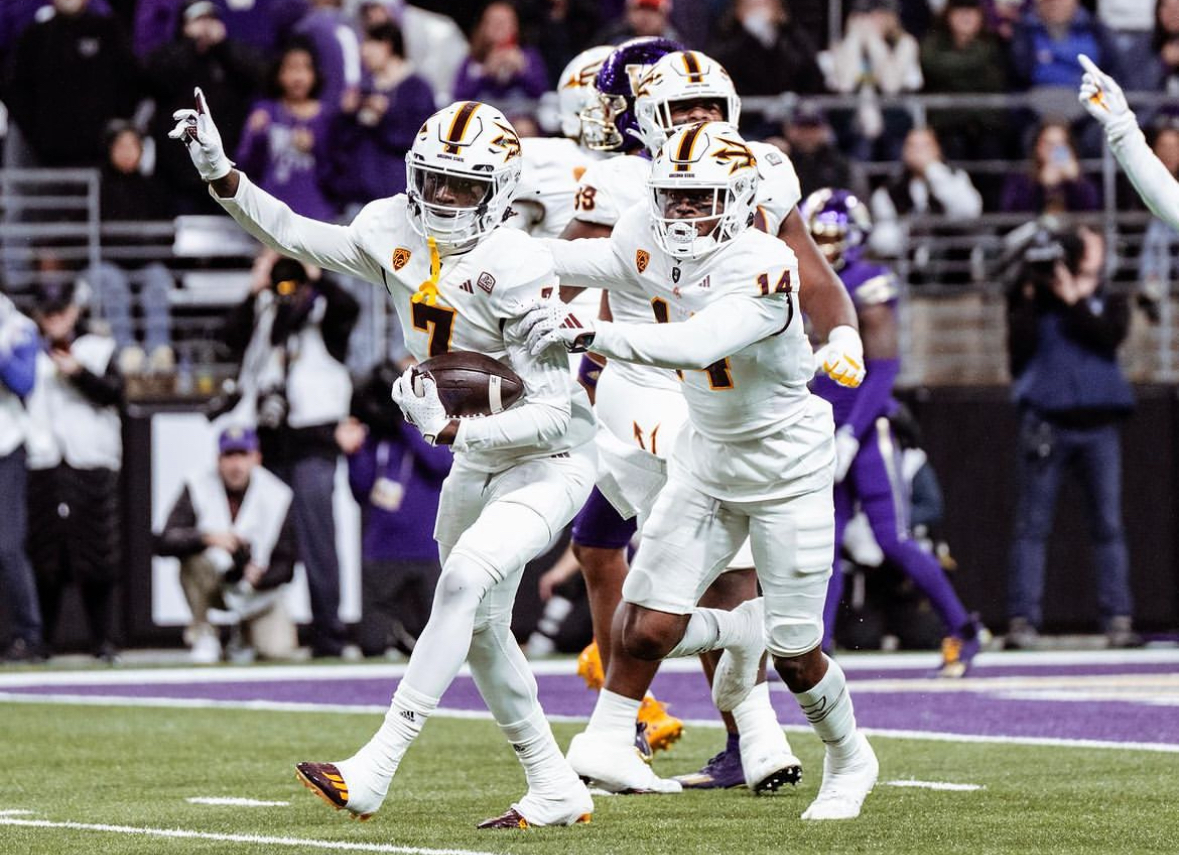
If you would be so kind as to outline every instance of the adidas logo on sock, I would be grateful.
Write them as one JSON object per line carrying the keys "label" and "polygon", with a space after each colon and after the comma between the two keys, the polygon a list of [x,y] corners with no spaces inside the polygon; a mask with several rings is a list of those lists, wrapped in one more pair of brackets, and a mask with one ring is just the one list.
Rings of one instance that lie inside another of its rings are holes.
{"label": "adidas logo on sock", "polygon": [[411,710],[403,710],[399,712],[400,717],[411,723],[416,723],[416,714]]}
{"label": "adidas logo on sock", "polygon": [[513,750],[517,753],[522,753],[525,749],[526,746],[522,744],[518,744],[512,743]]}

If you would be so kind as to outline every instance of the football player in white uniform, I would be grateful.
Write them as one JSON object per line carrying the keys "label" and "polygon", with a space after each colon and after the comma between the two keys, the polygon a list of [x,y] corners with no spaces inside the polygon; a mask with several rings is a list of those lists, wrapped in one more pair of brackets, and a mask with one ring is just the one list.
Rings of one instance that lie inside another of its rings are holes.
{"label": "football player in white uniform", "polygon": [[1175,229],[1179,229],[1179,184],[1167,168],[1152,151],[1139,127],[1134,113],[1130,110],[1122,89],[1113,78],[1101,71],[1089,57],[1081,53],[1077,59],[1085,70],[1078,95],[1081,104],[1103,126],[1110,148],[1145,203],[1156,216]]}
{"label": "football player in white uniform", "polygon": [[443,566],[432,612],[379,732],[351,758],[335,763],[299,763],[299,777],[329,803],[363,819],[378,810],[401,759],[466,659],[484,699],[524,767],[530,789],[503,815],[480,825],[493,828],[573,824],[588,817],[593,807],[589,793],[563,758],[537,700],[537,685],[509,627],[514,597],[525,563],[541,552],[583,504],[595,479],[594,417],[584,392],[571,380],[564,354],[530,356],[517,329],[523,304],[556,285],[551,254],[522,231],[499,228],[520,177],[520,145],[516,132],[499,111],[473,100],[454,104],[427,119],[407,156],[408,193],[369,203],[349,226],[330,225],[299,216],[233,168],[198,89],[198,109],[177,111],[173,137],[183,140],[214,197],[247,231],[278,252],[386,287],[400,317],[407,349],[419,360],[451,350],[475,351],[508,362],[525,382],[525,402],[498,414],[459,421],[446,415],[433,381],[407,371],[393,386],[393,397],[429,441],[451,445],[456,461],[443,489],[435,531]]}
{"label": "football player in white uniform", "polygon": [[[599,437],[603,458],[630,504],[643,516],[666,478],[666,460],[687,415],[680,380],[673,371],[622,362],[607,365],[600,377],[595,407],[600,421],[611,433]],[[798,179],[788,158],[773,145],[747,143],[756,156],[759,177],[754,223],[762,230],[779,236],[797,251],[808,284],[803,304],[819,332],[824,335],[844,325],[830,340],[862,367],[854,310],[841,284],[812,241],[796,208],[801,196]],[[675,129],[699,121],[739,121],[740,100],[726,71],[718,62],[697,51],[678,51],[664,55],[637,77],[633,110],[634,127],[626,127],[654,155]],[[608,236],[624,210],[642,201],[650,161],[641,157],[621,157],[593,165],[582,178],[576,217],[564,234],[566,238]],[[591,588],[603,591],[595,605],[606,615],[600,622],[608,629],[626,569],[625,551],[618,546],[623,537],[610,538],[612,511],[596,492],[575,523],[574,539]],[[729,734],[725,750],[710,759],[702,770],[678,778],[685,786],[712,788],[746,784],[757,789],[744,765],[765,768],[751,755],[775,753],[785,766],[796,762],[785,741],[757,752],[748,739],[741,743],[733,717],[723,715]],[[719,577],[700,602],[704,606],[730,609],[758,594],[748,542],[734,559],[731,572]],[[609,294],[609,314],[602,317],[626,323],[651,323],[665,319],[644,296],[618,292]],[[621,444],[635,444],[659,458],[657,462],[634,452],[614,453],[611,435]],[[760,687],[750,704],[760,706],[764,717],[773,717],[766,687]],[[719,654],[701,657],[710,680]],[[562,299],[568,299],[578,289],[562,287]],[[608,643],[598,645],[608,655]]]}
{"label": "football player in white uniform", "polygon": [[[821,652],[823,606],[833,553],[834,428],[830,406],[807,390],[815,361],[802,326],[798,262],[787,244],[752,228],[758,175],[753,152],[730,124],[701,123],[678,130],[661,149],[651,168],[649,204],[626,212],[609,239],[551,242],[559,275],[568,281],[644,294],[668,324],[630,324],[576,319],[563,305],[543,300],[524,319],[532,353],[556,343],[597,352],[611,359],[681,370],[690,417],[674,447],[669,477],[643,529],[644,540],[626,580],[607,679],[587,729],[575,737],[567,754],[576,771],[609,790],[661,789],[661,784],[632,751],[632,720],[661,658],[724,648],[712,691],[719,708],[734,710],[741,733],[760,738],[764,720],[745,721],[741,708],[756,684],[759,661],[767,646],[776,668],[825,745],[824,778],[817,797],[801,816],[810,820],[855,818],[879,774],[875,754],[857,727],[843,672]],[[730,562],[748,536],[764,596],[730,611],[697,607],[699,597]]]}

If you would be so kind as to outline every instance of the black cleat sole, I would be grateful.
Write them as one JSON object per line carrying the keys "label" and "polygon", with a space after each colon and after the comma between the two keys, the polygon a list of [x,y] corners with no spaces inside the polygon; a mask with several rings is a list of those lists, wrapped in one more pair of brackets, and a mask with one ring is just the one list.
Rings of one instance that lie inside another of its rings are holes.
{"label": "black cleat sole", "polygon": [[755,794],[774,793],[783,786],[788,784],[792,786],[796,785],[802,780],[802,766],[794,764],[784,767],[772,773],[761,781],[754,785],[753,790]]}

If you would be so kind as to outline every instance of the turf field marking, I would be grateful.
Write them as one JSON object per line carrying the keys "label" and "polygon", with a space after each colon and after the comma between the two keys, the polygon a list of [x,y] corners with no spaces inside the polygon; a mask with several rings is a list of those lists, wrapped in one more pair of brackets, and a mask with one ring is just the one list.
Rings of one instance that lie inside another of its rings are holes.
{"label": "turf field marking", "polygon": [[221,806],[267,807],[290,806],[290,801],[269,801],[238,797],[190,797],[185,800],[190,804]]}
{"label": "turf field marking", "polygon": [[883,782],[886,786],[917,788],[946,791],[975,791],[985,789],[984,785],[941,782],[917,781],[919,780],[896,780]]}
{"label": "turf field marking", "polygon": [[233,843],[256,844],[342,851],[393,853],[400,855],[495,855],[490,853],[473,850],[412,847],[384,844],[277,837],[243,834],[224,834],[201,832],[183,829],[167,829],[72,822],[56,822],[45,820],[29,820],[0,817],[0,825],[40,828],[91,831],[141,836],[180,839],[197,839]]}
{"label": "turf field marking", "polygon": [[[264,701],[228,701],[204,699],[164,698],[140,698],[112,696],[26,694],[18,692],[0,692],[0,703],[51,704],[90,706],[197,709],[226,709],[280,712],[367,714],[385,715],[389,706],[365,705],[335,705]],[[930,741],[1095,749],[1135,750],[1179,754],[1179,744],[1103,740],[963,734],[959,733],[900,729],[860,728],[868,736]],[[485,711],[437,709],[431,717],[491,721],[491,714]],[[725,726],[719,720],[684,719],[685,726],[718,730]],[[585,716],[547,714],[546,718],[551,722],[583,724],[588,720]],[[789,733],[814,734],[810,726],[786,724],[782,728]]]}
{"label": "turf field marking", "polygon": [[33,815],[36,811],[21,809],[8,809],[6,810],[0,810],[0,817],[11,816]]}

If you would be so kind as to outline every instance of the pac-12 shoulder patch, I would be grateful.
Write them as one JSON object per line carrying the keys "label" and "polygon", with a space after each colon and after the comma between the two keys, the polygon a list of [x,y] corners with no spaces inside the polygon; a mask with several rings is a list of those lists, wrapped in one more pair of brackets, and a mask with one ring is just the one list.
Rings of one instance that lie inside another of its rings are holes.
{"label": "pac-12 shoulder patch", "polygon": [[411,256],[411,251],[403,247],[397,247],[394,251],[392,257],[392,263],[394,270],[399,271],[407,264]]}
{"label": "pac-12 shoulder patch", "polygon": [[636,252],[636,266],[639,273],[642,274],[646,269],[649,263],[650,257],[649,252],[643,249],[638,249]]}

